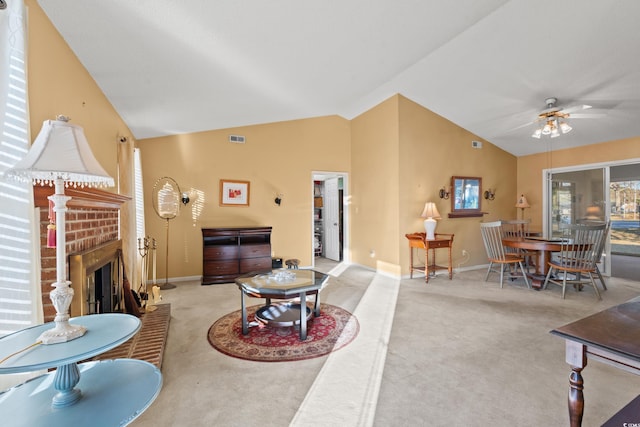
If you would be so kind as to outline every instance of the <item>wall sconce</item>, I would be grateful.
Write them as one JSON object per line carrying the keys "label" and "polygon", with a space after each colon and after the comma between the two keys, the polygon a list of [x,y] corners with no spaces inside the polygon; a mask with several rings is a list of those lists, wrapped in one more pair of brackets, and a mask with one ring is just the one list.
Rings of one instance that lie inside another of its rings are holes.
{"label": "wall sconce", "polygon": [[484,199],[489,200],[494,200],[495,196],[495,189],[493,190],[490,188],[484,192]]}
{"label": "wall sconce", "polygon": [[181,195],[181,201],[185,206],[189,203],[190,199],[188,192],[182,192]]}
{"label": "wall sconce", "polygon": [[281,205],[282,199],[282,194],[278,194],[274,200],[275,204],[279,206]]}
{"label": "wall sconce", "polygon": [[449,199],[450,193],[450,191],[447,191],[445,187],[443,186],[439,191],[439,197],[442,199]]}

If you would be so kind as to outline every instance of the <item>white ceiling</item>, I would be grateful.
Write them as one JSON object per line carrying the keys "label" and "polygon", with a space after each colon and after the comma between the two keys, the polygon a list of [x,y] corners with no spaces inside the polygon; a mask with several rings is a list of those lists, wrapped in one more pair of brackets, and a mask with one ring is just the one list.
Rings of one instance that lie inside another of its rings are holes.
{"label": "white ceiling", "polygon": [[[397,92],[517,156],[640,135],[640,2],[636,0],[534,0],[321,0],[251,0],[229,1],[195,0],[37,0],[43,9],[138,139],[167,135],[336,114],[351,119]],[[599,117],[569,119],[574,131],[555,139],[531,139],[536,125],[532,123],[548,97],[557,97],[561,107],[587,103]]]}

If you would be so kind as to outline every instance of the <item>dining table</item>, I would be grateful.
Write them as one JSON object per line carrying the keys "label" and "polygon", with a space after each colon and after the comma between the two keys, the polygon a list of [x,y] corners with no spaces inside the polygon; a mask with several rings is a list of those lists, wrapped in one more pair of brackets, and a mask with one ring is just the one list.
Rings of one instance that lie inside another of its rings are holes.
{"label": "dining table", "polygon": [[533,288],[538,290],[542,288],[547,274],[549,270],[549,262],[551,259],[552,253],[561,251],[562,238],[549,238],[531,236],[527,237],[504,237],[502,240],[504,246],[514,248],[537,252],[537,256],[535,264],[535,273],[527,273]]}

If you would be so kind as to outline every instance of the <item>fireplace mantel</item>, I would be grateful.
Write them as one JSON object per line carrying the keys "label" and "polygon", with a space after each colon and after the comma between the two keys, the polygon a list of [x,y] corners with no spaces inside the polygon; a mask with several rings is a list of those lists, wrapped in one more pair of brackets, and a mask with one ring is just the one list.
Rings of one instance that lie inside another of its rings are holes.
{"label": "fireplace mantel", "polygon": [[[113,193],[95,188],[90,187],[76,188],[65,188],[65,194],[71,198],[66,206],[74,208],[111,209],[120,209],[121,205],[131,199],[131,197]],[[36,207],[48,207],[49,200],[46,198],[54,193],[54,187],[47,185],[43,186],[39,185],[34,185],[34,202]]]}

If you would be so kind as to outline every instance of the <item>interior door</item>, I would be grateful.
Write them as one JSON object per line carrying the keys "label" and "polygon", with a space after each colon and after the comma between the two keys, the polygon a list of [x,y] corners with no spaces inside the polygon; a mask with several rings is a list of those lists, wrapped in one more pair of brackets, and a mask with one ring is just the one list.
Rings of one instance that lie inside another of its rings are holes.
{"label": "interior door", "polygon": [[327,178],[325,182],[324,209],[325,219],[324,218],[325,250],[325,257],[335,261],[340,261],[339,216],[339,197],[338,178]]}

